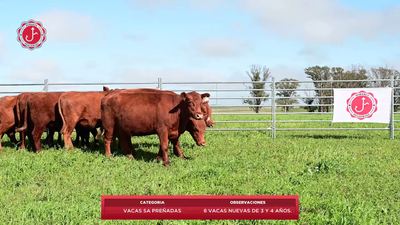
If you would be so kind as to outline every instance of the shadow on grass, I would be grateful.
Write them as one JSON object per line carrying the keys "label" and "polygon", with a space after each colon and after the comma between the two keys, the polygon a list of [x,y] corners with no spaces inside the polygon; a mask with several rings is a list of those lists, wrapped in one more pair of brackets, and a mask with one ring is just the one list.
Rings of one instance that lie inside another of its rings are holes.
{"label": "shadow on grass", "polygon": [[288,136],[296,138],[304,138],[321,139],[370,139],[370,137],[363,135],[364,136],[346,135],[318,135],[304,134],[302,135],[287,135],[286,137]]}
{"label": "shadow on grass", "polygon": [[15,144],[11,141],[3,141],[1,142],[3,149],[4,147],[13,148],[17,148],[18,146],[18,144]]}
{"label": "shadow on grass", "polygon": [[[159,149],[160,144],[152,142],[143,142],[139,143],[134,143],[133,146],[136,152],[134,156],[136,160],[140,160],[146,162],[152,162],[157,159],[158,150],[157,153],[149,151],[150,149],[155,148]],[[97,146],[91,139],[90,143],[90,147],[82,146],[83,145],[75,146],[74,147],[85,153],[100,153],[101,155],[105,155],[105,150],[104,143],[102,139],[100,139]],[[45,143],[44,137],[41,141],[42,150],[65,150],[63,143],[60,147],[55,139],[54,141],[54,145],[50,146]],[[111,145],[111,151],[114,156],[126,156],[125,152],[117,146]],[[185,155],[185,151],[192,151],[196,147],[194,143],[181,143],[181,149]],[[15,144],[9,140],[2,142],[3,147],[8,147],[15,148],[19,151],[21,143],[19,140],[18,144]],[[26,150],[31,153],[36,153],[36,151],[30,143],[29,139],[27,137],[25,141]],[[180,157],[173,154],[173,148],[171,143],[169,143],[169,148],[168,153],[169,157]],[[191,157],[185,157],[186,160],[191,160]]]}

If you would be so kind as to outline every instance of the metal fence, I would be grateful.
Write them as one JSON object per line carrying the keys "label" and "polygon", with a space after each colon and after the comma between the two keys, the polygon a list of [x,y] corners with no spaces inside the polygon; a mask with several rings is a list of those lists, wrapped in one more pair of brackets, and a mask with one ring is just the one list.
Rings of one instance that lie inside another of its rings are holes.
{"label": "metal fence", "polygon": [[[271,137],[275,139],[277,131],[297,131],[320,130],[389,130],[389,139],[394,139],[394,131],[399,129],[395,129],[394,122],[400,122],[400,120],[394,120],[394,115],[400,113],[394,111],[395,106],[400,105],[395,102],[400,96],[395,94],[400,88],[400,81],[391,77],[391,79],[361,80],[331,80],[309,81],[289,81],[293,83],[298,83],[299,87],[295,89],[280,89],[276,87],[277,82],[273,76],[271,81],[260,82],[244,81],[204,82],[163,82],[161,78],[156,82],[131,83],[127,82],[113,83],[52,83],[46,78],[43,83],[11,84],[0,84],[1,91],[0,95],[15,95],[25,92],[50,91],[54,92],[77,91],[100,91],[102,86],[106,86],[112,88],[154,88],[162,90],[169,90],[177,93],[195,91],[202,93],[211,93],[210,105],[213,110],[213,117],[216,127],[207,129],[207,131],[270,131]],[[333,91],[335,84],[354,83],[357,82],[367,82],[369,87],[376,87],[377,82],[381,86],[392,87],[394,91],[392,93],[391,116],[391,120],[387,128],[284,128],[277,128],[277,123],[314,123],[327,122],[332,124],[332,120],[277,120],[275,115],[318,114],[327,114],[333,116],[333,112],[277,112],[278,107],[307,107],[311,106],[320,107],[331,107],[333,110]],[[277,104],[277,100],[282,99],[303,99],[307,97],[317,99],[331,99],[330,104],[299,104],[281,105]],[[265,118],[267,114],[272,119],[266,120],[218,120],[220,115],[254,115]],[[314,96],[303,96],[299,95],[287,97],[280,95],[281,91],[297,91],[311,92],[320,91],[332,91],[332,95]],[[221,128],[217,125],[224,123],[240,124],[255,123],[268,123],[271,125],[266,128]],[[246,108],[260,106],[270,108],[269,112],[238,112],[239,110],[231,112],[221,112],[214,109],[229,108]],[[252,105],[242,103],[246,99],[263,99],[271,104]],[[267,97],[252,97],[249,91],[264,91],[270,95]],[[254,83],[265,83],[265,89],[252,89],[250,86]],[[323,84],[324,88],[304,87],[304,84],[311,84],[313,87],[315,83]],[[237,104],[220,104],[230,100],[235,100]],[[13,91],[2,91],[8,88]],[[241,88],[236,87],[243,84]],[[386,86],[381,84],[386,82]]]}

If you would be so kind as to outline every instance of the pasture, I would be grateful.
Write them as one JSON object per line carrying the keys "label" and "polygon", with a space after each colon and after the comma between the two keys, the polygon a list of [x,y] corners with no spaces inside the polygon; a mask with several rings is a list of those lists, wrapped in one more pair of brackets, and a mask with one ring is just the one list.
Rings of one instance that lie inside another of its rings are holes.
{"label": "pasture", "polygon": [[[101,139],[100,149],[74,149],[67,153],[64,149],[47,149],[38,154],[27,150],[18,150],[4,137],[4,150],[0,154],[0,224],[185,224],[189,223],[194,224],[400,224],[400,133],[395,132],[396,140],[389,140],[387,131],[277,131],[276,139],[272,141],[269,131],[240,131],[236,132],[206,131],[207,146],[197,147],[187,131],[181,138],[182,151],[188,159],[184,160],[174,156],[170,144],[171,167],[167,168],[155,160],[159,145],[158,136],[132,137],[134,146],[137,151],[136,161],[132,161],[114,148],[114,158],[105,158]],[[100,218],[101,195],[300,195],[300,221],[295,221],[102,221]],[[241,120],[270,120],[270,116],[236,115],[214,115],[214,121]],[[277,120],[330,120],[332,115],[276,115]],[[215,128],[268,128],[270,123],[228,124],[219,122]],[[278,128],[330,127],[330,123],[276,123]],[[332,127],[387,127],[383,124],[333,124]]]}

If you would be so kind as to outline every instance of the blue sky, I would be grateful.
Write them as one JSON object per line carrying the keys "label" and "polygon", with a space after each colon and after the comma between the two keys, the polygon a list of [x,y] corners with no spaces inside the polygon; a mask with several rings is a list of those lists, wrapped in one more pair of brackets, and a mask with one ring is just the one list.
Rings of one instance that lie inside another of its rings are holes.
{"label": "blue sky", "polygon": [[[307,67],[317,65],[340,66],[348,68],[353,64],[361,64],[368,68],[388,65],[400,70],[400,27],[400,5],[399,1],[321,0],[186,0],[131,0],[109,1],[39,1],[18,1],[0,0],[0,18],[3,22],[0,28],[0,83],[42,83],[44,78],[48,78],[50,83],[65,82],[156,82],[159,76],[165,81],[247,81],[246,71],[252,63],[268,66],[276,80],[289,77],[301,80],[307,80],[303,70]],[[47,30],[47,40],[40,49],[30,50],[22,48],[16,39],[17,35],[16,31],[22,22],[32,19],[40,21]]]}

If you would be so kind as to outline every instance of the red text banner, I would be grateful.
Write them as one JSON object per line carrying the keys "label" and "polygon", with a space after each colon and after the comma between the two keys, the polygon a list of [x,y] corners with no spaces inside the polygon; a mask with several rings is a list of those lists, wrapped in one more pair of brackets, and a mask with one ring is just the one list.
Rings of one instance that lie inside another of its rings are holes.
{"label": "red text banner", "polygon": [[299,220],[299,195],[285,196],[230,196],[226,195],[220,196],[212,196],[208,195],[202,196],[153,196],[107,196],[103,195],[101,198],[101,218],[104,220]]}

